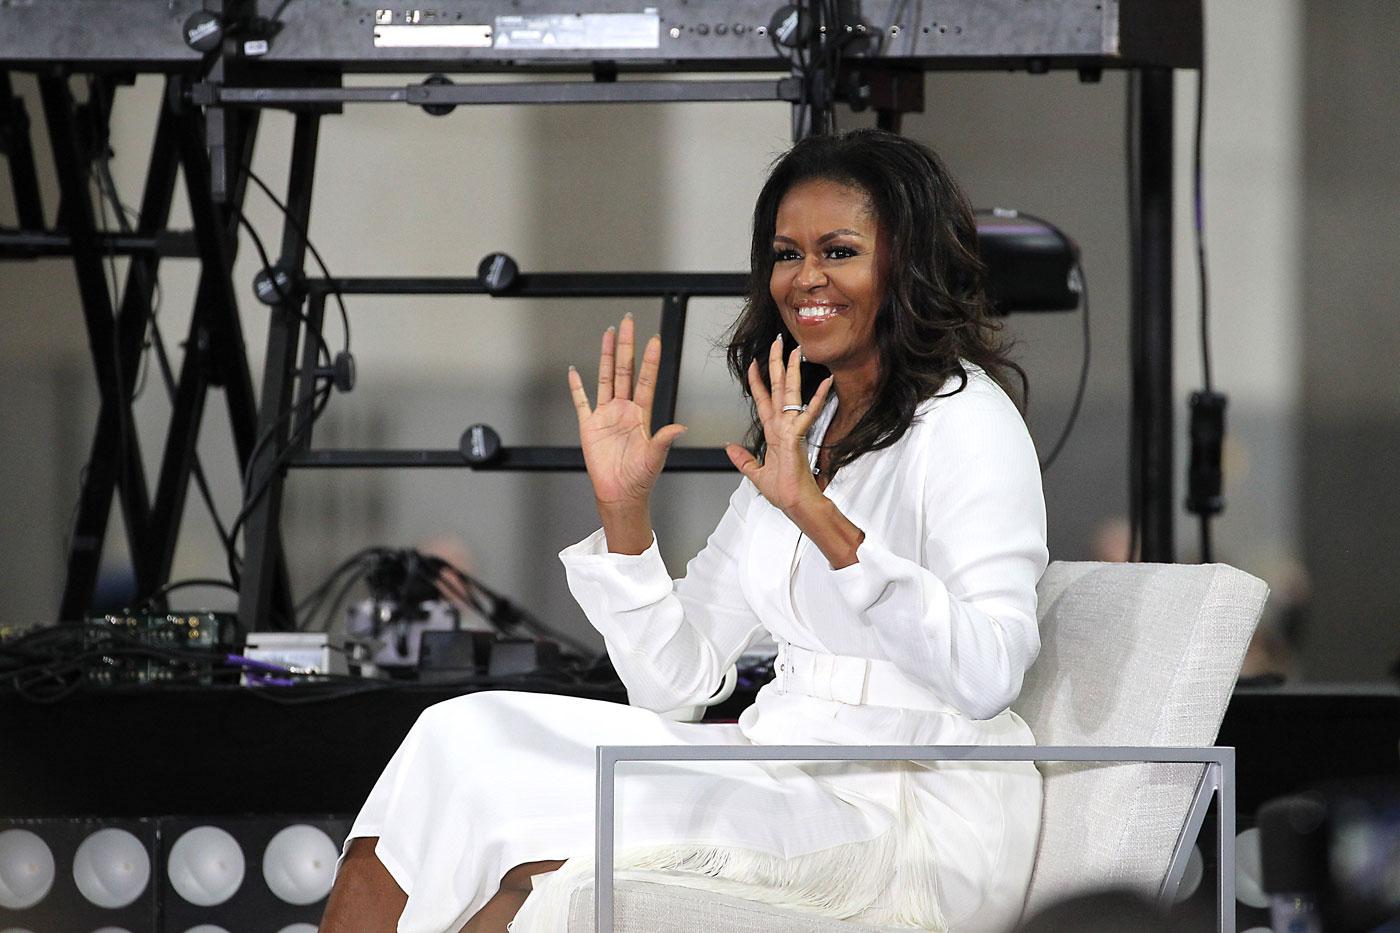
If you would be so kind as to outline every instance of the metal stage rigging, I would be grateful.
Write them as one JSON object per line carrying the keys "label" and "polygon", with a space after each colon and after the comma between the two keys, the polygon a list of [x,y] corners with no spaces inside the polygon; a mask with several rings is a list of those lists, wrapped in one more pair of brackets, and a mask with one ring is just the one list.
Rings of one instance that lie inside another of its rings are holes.
{"label": "metal stage rigging", "polygon": [[[1086,81],[1111,68],[1133,71],[1136,120],[1132,268],[1132,503],[1140,522],[1142,560],[1173,561],[1172,229],[1173,69],[1199,67],[1202,54],[1201,0],[960,0],[934,5],[843,0],[789,5],[748,0],[700,4],[672,0],[644,6],[604,0],[580,12],[547,0],[518,0],[505,16],[497,3],[445,0],[431,9],[383,8],[352,2],[32,0],[0,6],[0,145],[8,161],[20,225],[0,231],[0,259],[71,255],[102,403],[70,552],[60,619],[81,620],[91,603],[112,498],[120,499],[142,599],[158,594],[168,580],[188,487],[203,480],[194,451],[210,388],[223,388],[245,485],[243,510],[229,537],[246,536],[240,576],[240,620],[248,631],[288,625],[294,609],[279,532],[283,479],[289,467],[454,466],[482,469],[580,469],[577,449],[509,447],[434,451],[317,451],[310,446],[310,422],[331,390],[353,382],[353,362],[319,353],[315,338],[328,298],[338,294],[471,293],[499,296],[648,296],[661,299],[667,351],[655,415],[661,425],[673,416],[687,301],[694,295],[741,295],[745,275],[654,272],[528,274],[495,260],[467,279],[316,279],[304,274],[320,122],[350,105],[403,103],[439,116],[475,104],[766,100],[792,103],[794,136],[822,131],[836,105],[874,111],[881,126],[898,130],[900,114],[923,109],[923,73],[930,70],[1077,70]],[[296,113],[281,243],[259,286],[271,316],[261,390],[255,394],[231,274],[249,165],[262,109]],[[161,262],[170,257],[200,262],[199,288],[154,495],[145,477],[130,404]],[[137,73],[165,75],[167,81],[137,222],[131,230],[100,230],[89,180],[102,166],[113,95]],[[55,226],[48,228],[39,194],[28,116],[9,79],[14,72],[36,73],[61,195]],[[1012,256],[1003,283],[1017,276],[1018,258],[1074,249],[1052,227],[1005,245]],[[1002,310],[1073,308],[1078,296],[1061,287],[1001,301]],[[671,455],[670,470],[728,469],[721,452],[682,448]],[[191,231],[167,229],[177,172],[182,172],[194,219]],[[118,306],[113,308],[102,267],[112,254],[132,258]],[[92,92],[81,104],[72,93],[71,77],[87,76]],[[383,75],[377,84],[345,83],[346,74]],[[420,84],[395,75],[438,72]],[[456,73],[496,76],[453,81]]]}

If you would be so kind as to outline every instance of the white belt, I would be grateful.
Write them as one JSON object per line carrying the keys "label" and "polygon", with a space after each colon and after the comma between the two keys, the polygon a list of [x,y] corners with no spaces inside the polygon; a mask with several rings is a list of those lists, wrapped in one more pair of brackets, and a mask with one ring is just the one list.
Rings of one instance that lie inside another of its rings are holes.
{"label": "white belt", "polygon": [[803,694],[816,698],[854,705],[868,705],[923,710],[961,715],[927,688],[911,679],[892,662],[818,652],[780,641],[773,683],[780,692]]}

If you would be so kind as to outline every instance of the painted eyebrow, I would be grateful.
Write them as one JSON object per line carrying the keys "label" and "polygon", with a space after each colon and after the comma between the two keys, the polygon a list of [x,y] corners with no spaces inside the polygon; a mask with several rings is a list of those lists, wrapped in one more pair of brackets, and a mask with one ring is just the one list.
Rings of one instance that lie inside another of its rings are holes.
{"label": "painted eyebrow", "polygon": [[[850,236],[860,238],[866,238],[865,235],[857,231],[846,228],[841,228],[829,232],[821,236],[817,242],[821,244],[842,236]],[[780,241],[796,244],[797,241],[790,237],[775,234],[774,241]]]}

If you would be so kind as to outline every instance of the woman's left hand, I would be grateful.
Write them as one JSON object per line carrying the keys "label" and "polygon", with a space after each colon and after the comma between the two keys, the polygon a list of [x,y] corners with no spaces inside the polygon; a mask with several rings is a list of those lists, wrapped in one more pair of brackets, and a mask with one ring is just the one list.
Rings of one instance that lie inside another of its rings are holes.
{"label": "woman's left hand", "polygon": [[810,467],[807,446],[807,433],[831,390],[834,377],[829,377],[820,384],[807,406],[801,410],[800,348],[793,350],[785,367],[782,355],[782,345],[780,337],[772,345],[769,358],[770,387],[764,387],[756,360],[751,362],[748,373],[749,386],[764,433],[766,448],[764,460],[760,461],[746,449],[736,444],[726,445],[726,451],[734,466],[750,480],[770,503],[792,518],[824,498]]}

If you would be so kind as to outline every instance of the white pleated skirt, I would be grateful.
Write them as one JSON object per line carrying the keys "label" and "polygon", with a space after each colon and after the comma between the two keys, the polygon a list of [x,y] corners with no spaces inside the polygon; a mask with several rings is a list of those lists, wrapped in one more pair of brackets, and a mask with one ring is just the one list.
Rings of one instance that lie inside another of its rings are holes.
{"label": "white pleated skirt", "polygon": [[[941,771],[904,764],[704,763],[627,763],[618,767],[618,867],[669,871],[681,883],[878,925],[930,929],[999,930],[1014,924],[1028,880],[1039,816],[1040,782],[1033,766],[960,766]],[[516,692],[484,692],[437,704],[424,712],[382,773],[353,826],[349,838],[378,837],[375,854],[409,898],[398,928],[403,933],[456,933],[498,889],[501,878],[515,865],[542,860],[570,860],[565,869],[541,880],[512,927],[513,933],[562,933],[572,887],[592,872],[597,745],[752,745],[741,725],[677,723],[640,708],[577,698]],[[939,801],[951,788],[962,804],[1013,816],[970,820]],[[811,737],[794,734],[781,741],[802,743]]]}

